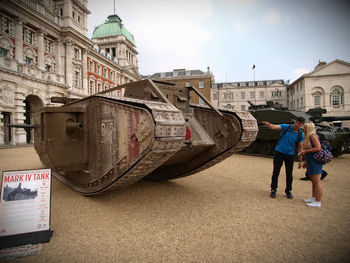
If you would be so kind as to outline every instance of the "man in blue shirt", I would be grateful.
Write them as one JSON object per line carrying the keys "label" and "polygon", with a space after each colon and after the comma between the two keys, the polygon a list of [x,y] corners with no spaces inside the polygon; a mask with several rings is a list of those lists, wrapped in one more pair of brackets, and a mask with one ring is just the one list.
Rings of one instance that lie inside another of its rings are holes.
{"label": "man in blue shirt", "polygon": [[285,163],[286,177],[286,186],[285,190],[286,196],[290,199],[294,198],[291,192],[292,188],[293,176],[292,177],[294,158],[294,150],[296,145],[298,145],[298,153],[302,151],[303,144],[305,135],[301,129],[305,122],[305,119],[302,117],[298,117],[294,122],[293,126],[286,124],[275,125],[265,121],[262,121],[262,124],[266,125],[269,129],[276,130],[281,130],[280,138],[275,149],[275,153],[273,163],[273,170],[271,186],[271,192],[270,194],[271,198],[276,198],[276,194],[278,185],[278,178],[283,162]]}

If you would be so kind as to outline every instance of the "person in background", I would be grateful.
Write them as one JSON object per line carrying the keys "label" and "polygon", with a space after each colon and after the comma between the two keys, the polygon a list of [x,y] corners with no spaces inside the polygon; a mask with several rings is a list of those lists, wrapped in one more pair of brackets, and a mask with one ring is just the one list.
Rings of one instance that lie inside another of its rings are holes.
{"label": "person in background", "polygon": [[[302,158],[305,157],[305,161],[302,166],[307,168],[306,174],[308,175],[312,183],[312,197],[304,200],[308,206],[313,207],[321,207],[321,200],[323,192],[321,181],[321,176],[323,165],[321,162],[316,161],[313,157],[314,152],[320,151],[321,145],[318,136],[317,136],[314,124],[312,122],[308,123],[305,123],[304,126],[305,140],[303,145],[303,149],[299,154]],[[301,166],[299,163],[299,169]]]}
{"label": "person in background", "polygon": [[293,175],[292,177],[293,170],[294,158],[294,154],[295,146],[298,145],[298,153],[301,152],[304,139],[304,134],[301,128],[304,124],[305,120],[303,117],[298,117],[294,122],[293,126],[286,124],[282,124],[278,125],[272,124],[266,121],[262,121],[262,124],[266,125],[269,129],[276,130],[280,130],[281,134],[279,140],[275,149],[275,153],[273,161],[273,172],[271,182],[271,187],[270,198],[276,198],[276,194],[278,185],[278,179],[280,171],[284,161],[285,166],[286,176],[286,186],[285,191],[287,198],[292,199],[293,197],[292,192],[291,194],[292,189]]}

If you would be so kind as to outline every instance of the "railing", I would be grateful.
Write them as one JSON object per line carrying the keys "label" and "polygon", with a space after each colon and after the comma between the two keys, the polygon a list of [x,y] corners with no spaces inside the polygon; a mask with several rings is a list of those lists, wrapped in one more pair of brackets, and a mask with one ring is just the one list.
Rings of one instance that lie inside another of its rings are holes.
{"label": "railing", "polygon": [[16,0],[24,4],[34,10],[41,14],[53,22],[58,23],[58,18],[55,16],[50,13],[52,12],[48,12],[44,6],[40,5],[38,5],[35,1],[31,0]]}

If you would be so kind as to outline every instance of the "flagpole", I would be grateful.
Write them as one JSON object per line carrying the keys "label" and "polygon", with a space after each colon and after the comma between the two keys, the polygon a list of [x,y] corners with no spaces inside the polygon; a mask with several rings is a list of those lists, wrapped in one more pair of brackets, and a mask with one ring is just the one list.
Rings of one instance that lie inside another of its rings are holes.
{"label": "flagpole", "polygon": [[253,65],[253,74],[254,88],[254,92],[255,106],[256,104],[256,92],[255,77],[255,65]]}

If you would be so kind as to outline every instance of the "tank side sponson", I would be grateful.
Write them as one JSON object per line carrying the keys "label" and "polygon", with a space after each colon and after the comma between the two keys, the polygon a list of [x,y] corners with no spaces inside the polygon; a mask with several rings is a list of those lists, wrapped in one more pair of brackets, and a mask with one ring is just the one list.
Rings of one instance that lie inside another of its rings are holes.
{"label": "tank side sponson", "polygon": [[[154,180],[168,180],[190,175],[208,168],[247,146],[254,141],[257,133],[257,126],[256,121],[249,113],[243,112],[233,112],[225,111],[222,117],[207,107],[199,106],[191,106],[194,111],[194,115],[188,115],[192,136],[190,140],[186,142],[187,146],[183,147],[174,157],[170,159],[147,177],[147,179]],[[214,143],[205,145],[203,139],[208,138]],[[197,123],[201,126],[200,130],[192,124]],[[191,122],[191,118],[195,118],[196,122]],[[200,136],[204,131],[207,136]]]}

